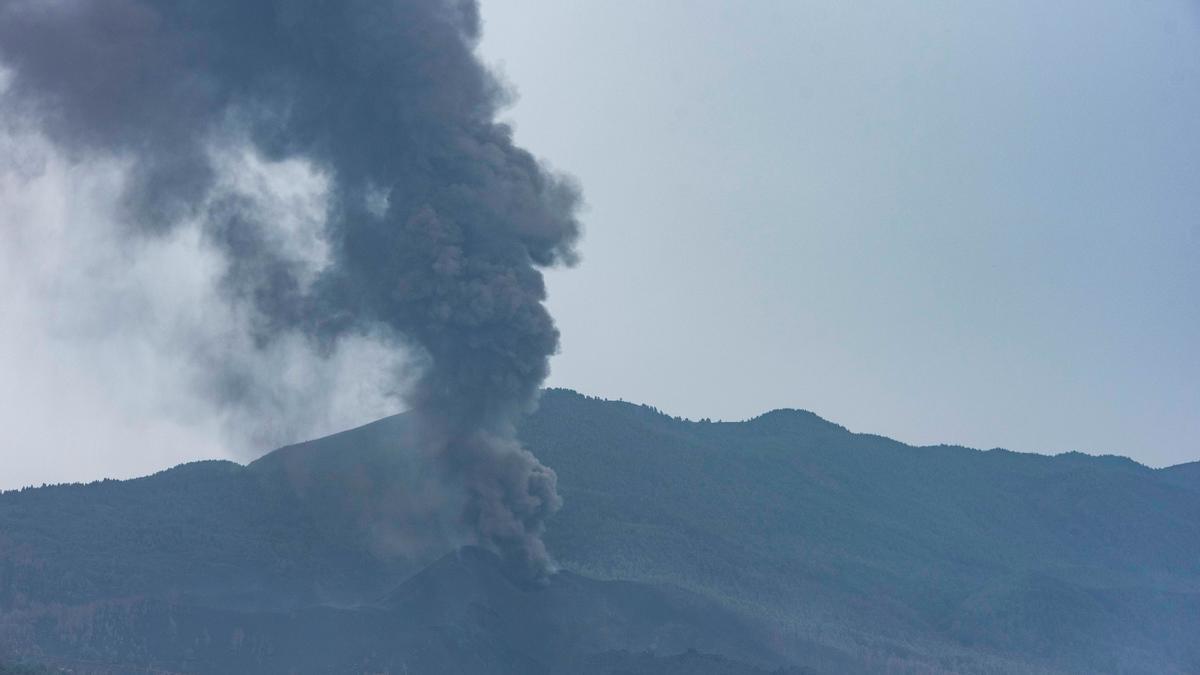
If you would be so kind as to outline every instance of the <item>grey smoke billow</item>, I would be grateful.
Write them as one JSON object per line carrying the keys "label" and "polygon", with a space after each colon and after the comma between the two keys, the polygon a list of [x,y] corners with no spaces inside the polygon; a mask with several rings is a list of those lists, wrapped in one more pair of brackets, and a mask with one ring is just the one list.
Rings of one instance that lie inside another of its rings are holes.
{"label": "grey smoke billow", "polygon": [[[129,178],[120,200],[128,237],[155,237],[202,216],[207,240],[227,258],[222,287],[228,301],[254,308],[253,337],[260,345],[297,330],[319,345],[333,345],[344,336],[384,330],[397,346],[417,347],[426,365],[408,398],[420,424],[422,447],[440,461],[447,483],[465,490],[461,525],[520,569],[538,577],[551,565],[540,538],[546,520],[559,506],[554,474],[515,441],[514,421],[534,403],[559,337],[546,308],[542,267],[576,262],[578,190],[571,181],[546,171],[495,118],[507,94],[474,54],[481,23],[473,0],[0,0],[0,60],[11,76],[2,103],[5,117],[33,120],[42,133],[72,158],[109,157],[129,161]],[[269,160],[304,157],[329,175],[331,196],[325,228],[330,260],[311,281],[275,243],[268,223],[230,197],[214,197],[218,171],[211,148],[245,142]],[[235,400],[248,387],[231,371],[213,394]]]}

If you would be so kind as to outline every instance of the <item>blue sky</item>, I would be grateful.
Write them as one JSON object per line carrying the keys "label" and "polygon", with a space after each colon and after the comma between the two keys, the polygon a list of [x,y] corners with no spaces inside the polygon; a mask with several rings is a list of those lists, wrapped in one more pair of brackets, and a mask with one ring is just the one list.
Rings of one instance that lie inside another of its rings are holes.
{"label": "blue sky", "polygon": [[483,57],[501,70],[520,96],[506,115],[523,145],[582,180],[588,204],[582,266],[550,275],[551,303],[564,337],[551,382],[601,396],[643,401],[689,417],[743,418],[773,407],[804,407],[850,427],[920,444],[943,442],[1026,451],[1120,453],[1154,466],[1200,459],[1200,94],[1200,6],[1193,2],[907,3],[509,0],[484,4]]}

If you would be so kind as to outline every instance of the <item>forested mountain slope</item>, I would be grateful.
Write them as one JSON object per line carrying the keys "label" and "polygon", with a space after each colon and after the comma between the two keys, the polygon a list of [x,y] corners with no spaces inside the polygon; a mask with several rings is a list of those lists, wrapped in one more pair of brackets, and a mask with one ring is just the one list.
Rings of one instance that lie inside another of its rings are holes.
{"label": "forested mountain slope", "polygon": [[[566,571],[550,586],[567,590],[505,589],[485,565],[471,567],[477,595],[411,591],[424,581],[462,573],[437,545],[401,540],[390,528],[420,465],[408,450],[403,415],[316,441],[282,448],[245,467],[229,462],[192,463],[144,479],[33,489],[0,495],[0,659],[77,664],[150,663],[175,672],[217,672],[212,664],[285,664],[248,650],[252,634],[262,649],[279,649],[282,634],[320,635],[330,616],[381,643],[333,642],[326,651],[378,654],[397,616],[420,617],[466,651],[496,662],[490,674],[560,666],[572,658],[576,672],[656,672],[645,668],[764,672],[789,664],[819,672],[878,670],[1029,672],[1195,672],[1200,665],[1200,495],[1186,466],[1155,471],[1123,458],[1068,454],[1055,457],[950,447],[911,447],[877,436],[855,434],[810,413],[785,409],[737,423],[690,422],[640,406],[550,389],[520,430],[527,445],[558,473],[565,506],[551,524],[547,544]],[[543,630],[575,630],[570,653],[539,653],[529,631],[508,632],[518,620],[484,621],[470,607],[486,607],[494,616],[541,616]],[[184,631],[146,644],[138,617],[155,617]],[[602,615],[621,606],[627,631],[606,632]],[[221,646],[200,650],[185,639],[188,625]],[[711,638],[709,631],[742,637],[728,644]]]}

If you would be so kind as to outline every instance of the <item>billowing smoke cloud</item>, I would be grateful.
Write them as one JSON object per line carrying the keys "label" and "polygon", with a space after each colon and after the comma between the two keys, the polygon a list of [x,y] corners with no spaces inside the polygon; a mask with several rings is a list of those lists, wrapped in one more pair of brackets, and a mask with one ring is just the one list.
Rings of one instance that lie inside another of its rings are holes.
{"label": "billowing smoke cloud", "polygon": [[[127,251],[196,225],[206,248],[219,254],[221,299],[241,320],[237,326],[256,354],[269,354],[297,338],[322,359],[341,352],[350,341],[369,339],[416,352],[423,364],[407,395],[418,420],[422,448],[438,461],[447,483],[463,490],[461,525],[533,576],[546,572],[549,562],[540,537],[546,518],[559,507],[554,474],[515,441],[514,421],[533,404],[559,337],[544,304],[543,266],[574,263],[579,194],[571,182],[544,170],[495,119],[506,92],[474,56],[481,23],[473,0],[0,0],[0,62],[7,71],[2,113],[10,125],[32,127],[74,163],[109,162],[125,168],[114,207]],[[258,165],[281,167],[290,162],[306,168],[296,179],[320,182],[318,219],[281,226],[281,214],[236,189]],[[207,389],[218,400],[252,408],[262,395],[254,368],[224,363],[219,354],[205,361]]]}

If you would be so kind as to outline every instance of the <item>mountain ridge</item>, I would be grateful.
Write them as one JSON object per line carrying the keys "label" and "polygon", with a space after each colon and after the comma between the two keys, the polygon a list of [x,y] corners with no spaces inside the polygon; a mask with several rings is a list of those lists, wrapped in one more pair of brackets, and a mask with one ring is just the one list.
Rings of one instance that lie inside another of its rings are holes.
{"label": "mountain ridge", "polygon": [[[1161,467],[1151,467],[1131,457],[1114,453],[1093,453],[1077,450],[1049,453],[1018,450],[1002,447],[983,448],[952,443],[913,444],[891,438],[882,433],[853,431],[810,410],[790,407],[775,408],[742,420],[712,420],[708,418],[695,419],[672,415],[651,405],[587,395],[568,388],[552,387],[543,390],[543,394],[577,396],[589,400],[646,411],[676,422],[699,425],[745,425],[778,418],[783,419],[793,416],[816,422],[845,432],[851,435],[885,440],[916,449],[946,448],[981,453],[1005,453],[1024,456],[1056,458],[1083,458],[1126,462],[1148,470],[1169,473],[1178,472],[1200,483],[1200,459]],[[46,488],[93,485],[108,482],[121,482],[148,478],[185,467],[210,463],[225,463],[248,467],[276,453],[351,433],[390,425],[389,420],[401,419],[408,413],[399,412],[316,438],[288,443],[245,461],[227,458],[200,459],[187,461],[143,475],[124,478],[103,477],[94,480],[28,485],[0,490],[0,494]]]}
{"label": "mountain ridge", "polygon": [[[558,473],[565,507],[551,523],[545,540],[569,579],[626,597],[605,582],[632,583],[659,608],[670,608],[678,596],[650,590],[668,587],[707,603],[696,617],[731,616],[778,652],[778,664],[828,673],[889,668],[901,672],[1086,672],[1100,670],[1172,672],[1200,669],[1200,654],[1187,636],[1200,629],[1200,492],[1185,484],[1188,472],[1156,470],[1130,462],[1078,454],[1053,456],[907,444],[847,430],[810,413],[783,410],[741,422],[684,421],[641,406],[550,389],[519,430],[525,444]],[[30,649],[70,651],[70,616],[92,617],[115,631],[131,630],[120,607],[145,605],[155,617],[222,624],[232,616],[270,617],[295,611],[320,626],[335,611],[375,635],[369,606],[446,556],[445,546],[399,547],[391,524],[420,463],[406,447],[407,421],[403,414],[268,453],[247,465],[217,461],[191,463],[144,478],[0,494],[0,629],[0,648],[24,657]],[[445,615],[446,631],[484,630],[472,649],[536,660],[492,624],[477,624],[461,611]],[[634,640],[635,632],[591,655],[612,668],[637,667],[647,645]],[[38,612],[67,637],[29,637],[28,622]],[[526,601],[485,592],[502,616]],[[682,657],[690,646],[685,639],[652,659]],[[585,626],[605,605],[580,601]],[[714,654],[750,668],[745,653]]]}

